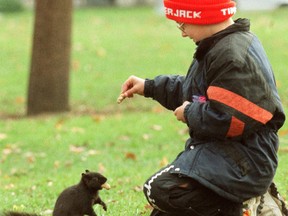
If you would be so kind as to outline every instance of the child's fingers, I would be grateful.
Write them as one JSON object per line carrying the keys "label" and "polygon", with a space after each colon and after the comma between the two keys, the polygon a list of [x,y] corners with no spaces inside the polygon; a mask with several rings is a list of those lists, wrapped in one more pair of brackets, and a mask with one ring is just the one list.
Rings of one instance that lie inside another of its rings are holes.
{"label": "child's fingers", "polygon": [[125,94],[122,93],[122,95],[121,93],[117,99],[117,103],[119,104],[126,98]]}

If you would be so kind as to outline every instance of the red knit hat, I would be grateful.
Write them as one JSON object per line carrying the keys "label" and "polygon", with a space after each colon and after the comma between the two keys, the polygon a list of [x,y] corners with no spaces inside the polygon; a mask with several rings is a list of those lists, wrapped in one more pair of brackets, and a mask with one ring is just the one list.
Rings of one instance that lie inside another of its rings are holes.
{"label": "red knit hat", "polygon": [[174,20],[181,23],[187,23],[203,25],[219,23],[228,19],[233,16],[236,12],[236,3],[231,0],[164,0],[165,12],[167,18]]}

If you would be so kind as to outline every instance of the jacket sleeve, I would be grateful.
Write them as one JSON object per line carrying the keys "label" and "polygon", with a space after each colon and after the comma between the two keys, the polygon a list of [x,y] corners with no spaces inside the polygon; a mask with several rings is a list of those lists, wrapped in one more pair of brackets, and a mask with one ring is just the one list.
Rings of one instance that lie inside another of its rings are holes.
{"label": "jacket sleeve", "polygon": [[150,97],[159,102],[161,105],[170,110],[174,110],[178,107],[183,103],[183,99],[182,85],[185,77],[184,76],[176,75],[160,75],[162,76],[158,76],[152,80],[148,79],[146,79],[144,87],[144,96],[146,97]]}
{"label": "jacket sleeve", "polygon": [[204,103],[192,103],[185,108],[185,116],[191,131],[197,136],[224,138],[236,138],[246,136],[267,124],[273,117],[279,103],[280,102],[274,99],[279,97],[273,89],[276,88],[273,82],[271,67],[268,69],[257,63],[251,56],[247,56],[236,58],[232,55],[227,54],[225,55],[220,55],[207,64],[208,71],[206,75],[208,87],[206,93],[207,101]]}

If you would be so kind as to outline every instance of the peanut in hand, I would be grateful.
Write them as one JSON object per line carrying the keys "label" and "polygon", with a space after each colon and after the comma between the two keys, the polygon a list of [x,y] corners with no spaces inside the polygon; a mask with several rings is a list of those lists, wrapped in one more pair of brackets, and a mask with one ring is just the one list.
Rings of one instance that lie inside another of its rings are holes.
{"label": "peanut in hand", "polygon": [[117,98],[117,103],[119,104],[127,97],[123,94],[119,94],[121,95]]}

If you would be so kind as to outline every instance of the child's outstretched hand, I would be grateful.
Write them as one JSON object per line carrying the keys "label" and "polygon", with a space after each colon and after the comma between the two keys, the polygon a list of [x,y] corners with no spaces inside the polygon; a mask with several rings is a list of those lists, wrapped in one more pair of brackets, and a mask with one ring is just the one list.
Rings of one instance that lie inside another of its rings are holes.
{"label": "child's outstretched hand", "polygon": [[126,98],[130,98],[134,96],[134,94],[144,95],[144,85],[145,79],[140,78],[135,76],[130,76],[124,83],[122,86],[121,93],[117,100],[118,105],[119,104]]}

